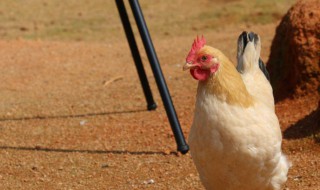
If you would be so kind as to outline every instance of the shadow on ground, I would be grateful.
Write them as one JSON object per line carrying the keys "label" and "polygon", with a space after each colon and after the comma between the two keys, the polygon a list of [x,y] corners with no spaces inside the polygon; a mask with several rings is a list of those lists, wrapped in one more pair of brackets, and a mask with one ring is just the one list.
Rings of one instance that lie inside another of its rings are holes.
{"label": "shadow on ground", "polygon": [[[66,149],[50,148],[40,147],[38,146],[34,147],[14,146],[0,146],[0,150],[11,150],[30,151],[35,151],[50,152],[69,153],[79,153],[98,154],[121,154],[140,155],[168,155],[167,153],[159,151],[138,151],[118,150],[91,150],[71,149]],[[170,155],[175,155],[178,153],[173,152],[170,152]]]}
{"label": "shadow on ground", "polygon": [[101,116],[105,115],[124,114],[135,113],[142,112],[146,112],[149,110],[145,109],[136,109],[138,110],[133,110],[115,111],[106,112],[92,113],[77,114],[69,115],[55,115],[41,116],[39,115],[27,117],[8,118],[0,118],[0,121],[16,121],[29,120],[33,120],[52,119],[69,118],[73,118],[90,117]]}
{"label": "shadow on ground", "polygon": [[316,142],[319,143],[320,143],[320,109],[318,105],[318,108],[302,119],[300,120],[296,123],[288,127],[284,132],[284,134],[283,134],[285,139],[298,139],[310,136],[313,136]]}

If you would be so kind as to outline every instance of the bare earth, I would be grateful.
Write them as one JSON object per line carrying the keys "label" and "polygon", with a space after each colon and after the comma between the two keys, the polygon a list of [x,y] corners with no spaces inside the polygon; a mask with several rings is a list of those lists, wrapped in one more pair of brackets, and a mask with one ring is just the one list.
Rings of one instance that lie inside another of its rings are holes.
{"label": "bare earth", "polygon": [[[177,154],[174,139],[151,71],[146,56],[142,50],[142,57],[158,108],[156,111],[147,111],[144,97],[125,37],[122,32],[122,38],[99,42],[61,42],[57,41],[13,39],[0,41],[0,127],[0,189],[203,189],[189,153],[185,155]],[[285,189],[296,190],[320,190],[320,163],[319,126],[314,121],[317,116],[313,113],[318,107],[319,95],[313,95],[292,100],[286,99],[276,104],[276,109],[284,135],[283,149],[293,163]],[[169,35],[154,37],[154,44],[183,130],[187,138],[192,120],[197,82],[192,79],[188,73],[182,71],[182,64],[194,37],[194,33],[176,37]],[[270,53],[269,51],[277,23],[249,26],[244,25],[228,27],[223,30],[214,30],[205,32],[208,43],[220,49],[235,62],[236,40],[242,30],[253,30],[261,35],[263,44],[262,59],[267,60]]]}

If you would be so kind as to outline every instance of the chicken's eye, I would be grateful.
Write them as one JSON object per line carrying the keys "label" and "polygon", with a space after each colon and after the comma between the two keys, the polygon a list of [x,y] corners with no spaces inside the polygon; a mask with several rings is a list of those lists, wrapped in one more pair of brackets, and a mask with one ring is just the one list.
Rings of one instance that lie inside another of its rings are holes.
{"label": "chicken's eye", "polygon": [[207,60],[207,56],[202,56],[201,59],[201,61],[206,61]]}

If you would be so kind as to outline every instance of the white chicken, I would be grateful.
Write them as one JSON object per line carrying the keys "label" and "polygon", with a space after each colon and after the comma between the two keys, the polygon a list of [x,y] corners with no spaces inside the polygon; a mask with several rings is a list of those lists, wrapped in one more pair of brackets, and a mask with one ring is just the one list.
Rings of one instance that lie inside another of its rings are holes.
{"label": "white chicken", "polygon": [[[205,45],[206,40],[202,37],[195,40],[188,55],[184,66],[184,70],[189,69],[192,76],[199,81],[198,85],[193,123],[190,131],[189,140],[191,154],[205,189],[216,190],[279,190],[287,179],[287,175],[289,164],[285,157],[281,151],[281,145],[282,137],[277,117],[274,111],[258,94],[254,94],[255,90],[248,90],[240,74],[228,58],[218,50],[212,47]],[[258,53],[254,47],[249,52],[250,45],[246,46],[244,51],[246,55],[244,59],[251,58],[256,59]],[[258,63],[253,60],[250,64]]]}

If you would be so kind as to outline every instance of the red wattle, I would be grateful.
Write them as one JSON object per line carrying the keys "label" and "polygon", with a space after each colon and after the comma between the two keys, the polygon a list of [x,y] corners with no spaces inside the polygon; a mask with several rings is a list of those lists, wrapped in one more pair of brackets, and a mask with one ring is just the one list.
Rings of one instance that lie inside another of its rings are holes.
{"label": "red wattle", "polygon": [[207,80],[210,76],[211,74],[217,72],[217,71],[219,68],[219,64],[215,64],[211,66],[210,69],[201,69],[201,67],[197,67],[193,69],[190,70],[190,72],[194,79],[202,81]]}
{"label": "red wattle", "polygon": [[202,81],[206,80],[210,75],[210,70],[204,69],[206,70],[199,68],[194,68],[196,69],[191,69],[190,72],[194,79]]}

